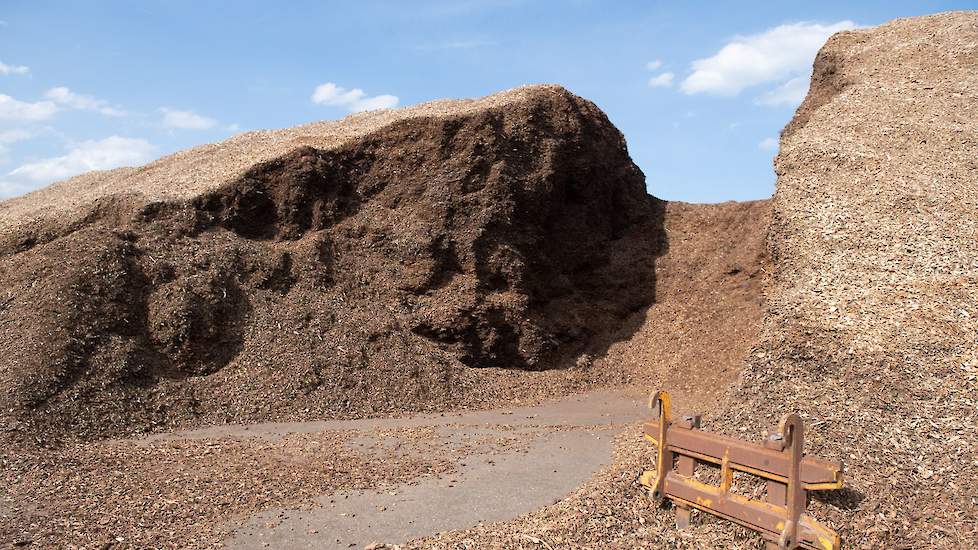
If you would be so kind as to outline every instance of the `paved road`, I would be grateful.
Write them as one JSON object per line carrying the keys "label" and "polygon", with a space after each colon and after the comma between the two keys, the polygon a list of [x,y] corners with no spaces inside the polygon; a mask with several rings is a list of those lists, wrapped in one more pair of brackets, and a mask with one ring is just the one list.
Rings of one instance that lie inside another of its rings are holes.
{"label": "paved road", "polygon": [[422,478],[420,482],[370,491],[348,491],[320,496],[314,508],[265,510],[237,528],[225,542],[229,548],[244,549],[283,548],[298,549],[361,548],[373,542],[397,544],[442,531],[471,527],[479,523],[507,520],[555,502],[579,487],[611,460],[614,436],[626,425],[645,416],[643,397],[602,391],[526,408],[481,411],[387,419],[262,424],[247,426],[223,426],[154,436],[152,440],[216,437],[280,437],[289,433],[312,433],[325,430],[414,427],[431,426],[440,436],[471,442],[512,435],[526,444],[500,448],[481,448],[477,445],[462,445],[458,471],[441,478]]}

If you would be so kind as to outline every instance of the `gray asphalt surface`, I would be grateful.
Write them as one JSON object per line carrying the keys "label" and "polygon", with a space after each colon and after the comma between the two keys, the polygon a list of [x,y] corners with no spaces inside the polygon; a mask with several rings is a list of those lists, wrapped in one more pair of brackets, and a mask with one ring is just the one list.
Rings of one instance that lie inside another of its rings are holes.
{"label": "gray asphalt surface", "polygon": [[440,478],[422,478],[420,482],[368,491],[349,491],[322,495],[311,509],[271,509],[256,515],[235,530],[224,544],[233,549],[338,549],[361,548],[375,542],[398,544],[443,531],[470,527],[480,523],[511,519],[559,500],[590,479],[597,470],[610,463],[614,437],[625,425],[645,417],[644,398],[604,390],[527,408],[490,410],[403,418],[263,424],[247,426],[222,426],[155,436],[154,439],[220,437],[280,437],[288,433],[307,433],[325,430],[434,426],[441,434],[455,438],[502,435],[527,437],[528,447],[501,450],[472,448],[456,473]]}

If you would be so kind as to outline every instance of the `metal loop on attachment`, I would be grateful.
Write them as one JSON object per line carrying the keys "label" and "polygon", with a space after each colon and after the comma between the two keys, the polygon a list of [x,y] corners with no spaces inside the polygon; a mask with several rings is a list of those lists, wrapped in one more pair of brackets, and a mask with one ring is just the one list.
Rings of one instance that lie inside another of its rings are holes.
{"label": "metal loop on attachment", "polygon": [[659,390],[652,394],[651,393],[648,403],[648,408],[654,415],[657,411],[660,418],[665,418],[667,422],[671,422],[671,396],[666,390]]}
{"label": "metal loop on attachment", "polygon": [[654,501],[660,502],[665,498],[664,491],[665,480],[668,472],[672,467],[672,456],[668,448],[667,434],[671,421],[671,399],[669,393],[664,390],[659,390],[650,397],[649,408],[654,413],[657,407],[659,414],[659,423],[658,446],[656,465],[656,477],[651,489],[651,495]]}
{"label": "metal loop on attachment", "polygon": [[779,547],[783,550],[789,550],[797,548],[800,517],[806,506],[806,497],[802,484],[800,473],[800,468],[804,452],[804,429],[801,417],[795,413],[785,414],[780,423],[779,430],[784,443],[784,449],[789,455],[789,464],[787,490],[787,520],[779,540]]}

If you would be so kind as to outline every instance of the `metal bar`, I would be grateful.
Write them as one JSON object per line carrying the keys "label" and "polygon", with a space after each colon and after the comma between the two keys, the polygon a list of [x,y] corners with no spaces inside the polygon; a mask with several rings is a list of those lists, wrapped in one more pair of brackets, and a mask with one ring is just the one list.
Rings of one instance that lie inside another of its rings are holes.
{"label": "metal bar", "polygon": [[[658,475],[651,489],[651,496],[656,502],[660,502],[664,499],[663,486],[666,473],[673,468],[673,456],[668,444],[658,445],[656,471]],[[667,442],[668,429],[671,425],[671,402],[669,393],[664,391],[658,391],[650,398],[649,405],[650,410],[654,410],[658,406],[660,420],[657,432],[657,440]]]}
{"label": "metal bar", "polygon": [[[787,414],[782,419],[779,433],[769,438],[763,446],[699,431],[699,419],[689,416],[674,425],[671,421],[669,393],[660,390],[650,400],[649,407],[660,412],[660,421],[645,424],[646,439],[657,444],[656,470],[643,471],[639,482],[650,488],[653,498],[660,502],[667,498],[677,505],[677,527],[689,525],[690,509],[694,508],[729,520],[759,532],[765,540],[767,549],[791,550],[798,548],[817,550],[838,550],[841,543],[838,535],[830,529],[819,524],[805,512],[807,504],[807,490],[838,488],[843,484],[841,463],[834,463],[804,456],[804,435],[802,419],[796,414]],[[730,492],[735,469],[767,479],[768,493],[765,502]],[[695,467],[698,460],[720,465],[720,486],[705,484],[695,479]],[[676,454],[678,459],[673,470],[673,458]]]}
{"label": "metal bar", "polygon": [[[733,493],[724,492],[721,488],[701,483],[695,480],[681,476],[671,471],[665,476],[664,491],[666,496],[678,504],[683,504],[724,518],[759,532],[768,540],[777,540],[781,538],[786,525],[785,508],[758,501]],[[796,539],[792,541],[794,545],[813,550],[839,550],[840,540],[835,532],[819,524],[806,514],[801,514],[796,521]]]}
{"label": "metal bar", "polygon": [[[728,456],[732,469],[750,473],[766,479],[787,483],[790,463],[788,454],[764,448],[758,445],[715,434],[686,429],[674,424],[670,430],[667,446],[675,453],[692,457],[719,465],[723,460],[723,456]],[[806,490],[820,490],[841,488],[843,484],[842,465],[837,462],[831,462],[805,456],[800,465],[800,476]],[[654,443],[658,444],[659,421],[653,420],[645,424],[645,434],[647,439]]]}
{"label": "metal bar", "polygon": [[787,499],[787,520],[778,544],[783,549],[790,550],[796,547],[798,539],[800,518],[807,505],[806,494],[802,486],[800,469],[803,453],[804,434],[802,421],[799,415],[792,413],[784,416],[780,424],[780,431],[787,448],[790,459],[788,480],[786,493]]}
{"label": "metal bar", "polygon": [[[695,475],[696,459],[686,455],[680,455],[676,460],[676,472],[680,475],[691,478]],[[691,522],[691,509],[690,507],[679,504],[676,511],[676,524],[679,529],[685,528],[689,526]],[[701,415],[684,416],[681,421],[676,423],[676,426],[688,429],[694,429],[699,428],[701,420]]]}
{"label": "metal bar", "polygon": [[[787,485],[773,480],[767,480],[766,502],[772,505],[786,508],[787,500]],[[782,453],[784,449],[784,442],[783,437],[779,434],[772,434],[765,442],[765,447]],[[767,541],[765,544],[765,550],[779,550],[779,543],[774,541]]]}

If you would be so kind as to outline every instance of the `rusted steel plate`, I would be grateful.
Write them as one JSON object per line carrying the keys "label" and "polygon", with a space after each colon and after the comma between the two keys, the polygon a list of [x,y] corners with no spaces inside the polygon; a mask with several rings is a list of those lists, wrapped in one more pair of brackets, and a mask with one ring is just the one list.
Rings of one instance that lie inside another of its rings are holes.
{"label": "rusted steel plate", "polygon": [[[692,429],[688,429],[673,423],[668,430],[668,446],[679,454],[684,454],[719,465],[726,455],[732,468],[783,483],[787,482],[790,459],[786,453],[780,452],[747,442],[715,434]],[[801,462],[801,479],[806,490],[840,489],[843,484],[842,464],[835,462],[831,462],[805,456]],[[648,441],[658,444],[660,425],[654,420],[645,424],[645,436]]]}

